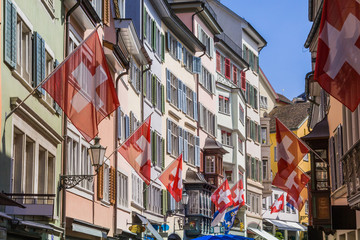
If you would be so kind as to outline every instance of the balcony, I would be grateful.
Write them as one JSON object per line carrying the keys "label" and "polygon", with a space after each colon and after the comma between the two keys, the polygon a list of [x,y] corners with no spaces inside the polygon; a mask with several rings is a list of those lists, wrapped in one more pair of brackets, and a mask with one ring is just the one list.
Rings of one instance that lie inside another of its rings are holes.
{"label": "balcony", "polygon": [[55,198],[55,194],[33,194],[11,193],[6,193],[6,195],[16,202],[21,204],[27,208],[21,208],[14,206],[6,206],[5,213],[9,215],[26,216],[38,216],[53,219],[54,205]]}
{"label": "balcony", "polygon": [[359,210],[360,210],[360,160],[359,162],[360,154],[360,140],[358,140],[343,156],[341,160],[344,164],[343,167],[343,172],[347,186],[348,196],[348,201],[349,205],[352,209]]}

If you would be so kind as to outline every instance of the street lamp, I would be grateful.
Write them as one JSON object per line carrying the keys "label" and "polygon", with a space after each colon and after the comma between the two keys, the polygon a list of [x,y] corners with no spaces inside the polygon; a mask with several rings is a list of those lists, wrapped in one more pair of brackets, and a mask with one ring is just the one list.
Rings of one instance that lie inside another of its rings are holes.
{"label": "street lamp", "polygon": [[101,145],[100,144],[100,138],[96,136],[94,140],[95,142],[93,146],[92,144],[88,150],[88,154],[90,157],[91,163],[92,165],[95,169],[95,174],[93,175],[61,175],[60,177],[60,181],[59,190],[64,189],[69,189],[74,187],[84,180],[92,181],[94,176],[96,176],[98,172],[100,166],[102,166],[104,160],[106,149],[106,148]]}
{"label": "street lamp", "polygon": [[186,206],[188,204],[189,198],[188,194],[184,191],[182,195],[182,197],[181,201],[184,206]]}

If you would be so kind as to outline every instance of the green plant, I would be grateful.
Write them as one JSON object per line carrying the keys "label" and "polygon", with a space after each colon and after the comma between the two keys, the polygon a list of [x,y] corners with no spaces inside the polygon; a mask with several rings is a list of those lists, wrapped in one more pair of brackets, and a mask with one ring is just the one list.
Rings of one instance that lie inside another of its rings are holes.
{"label": "green plant", "polygon": [[281,232],[276,232],[275,237],[281,240],[284,239],[284,238]]}

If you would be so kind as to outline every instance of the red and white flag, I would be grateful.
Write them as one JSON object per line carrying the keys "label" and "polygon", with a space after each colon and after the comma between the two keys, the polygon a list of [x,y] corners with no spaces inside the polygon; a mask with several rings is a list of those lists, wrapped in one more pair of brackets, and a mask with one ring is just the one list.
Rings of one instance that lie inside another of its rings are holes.
{"label": "red and white flag", "polygon": [[281,173],[277,173],[272,183],[273,185],[278,187],[292,196],[298,196],[304,188],[309,181],[311,179],[306,174],[302,172],[297,168],[292,171],[288,177],[284,178],[281,175]]}
{"label": "red and white flag", "polygon": [[171,163],[163,172],[158,179],[162,182],[169,192],[172,195],[176,202],[179,202],[182,198],[183,183],[182,182],[182,153],[178,158]]}
{"label": "red and white flag", "polygon": [[352,111],[356,109],[360,101],[360,44],[359,40],[360,34],[360,0],[324,0],[319,34],[317,54],[314,78],[322,88]]}
{"label": "red and white flag", "polygon": [[286,199],[288,205],[291,205],[292,208],[296,208],[299,211],[301,211],[302,208],[305,204],[305,200],[300,196],[302,195],[295,196],[295,198],[293,197],[289,194],[287,194]]}
{"label": "red and white flag", "polygon": [[278,167],[278,173],[282,178],[286,179],[298,165],[303,158],[310,150],[299,140],[297,136],[290,131],[280,120],[276,118],[276,132],[277,150],[276,159]]}
{"label": "red and white flag", "polygon": [[99,123],[119,106],[119,103],[114,86],[100,40],[96,29],[89,37],[78,46],[48,77],[44,82],[42,86],[62,109],[74,126],[78,129],[85,139],[89,142],[97,135]]}
{"label": "red and white flag", "polygon": [[151,141],[151,132],[150,128],[151,124],[151,116],[146,119],[142,125],[127,139],[119,149],[119,152],[135,170],[147,185],[151,184],[150,183],[151,175],[151,145],[150,147]]}
{"label": "red and white flag", "polygon": [[241,179],[231,188],[231,192],[233,200],[233,206],[236,207],[238,206],[241,207],[244,205],[245,205],[244,196],[244,192],[242,179]]}
{"label": "red and white flag", "polygon": [[224,211],[225,211],[225,209],[233,205],[233,200],[231,192],[229,186],[227,178],[219,187],[218,189],[214,191],[214,192],[211,196],[211,200],[215,205],[215,209],[219,211],[220,213]]}
{"label": "red and white flag", "polygon": [[271,207],[271,214],[274,213],[281,212],[279,211],[283,210],[284,206],[284,194],[282,194],[274,203]]}

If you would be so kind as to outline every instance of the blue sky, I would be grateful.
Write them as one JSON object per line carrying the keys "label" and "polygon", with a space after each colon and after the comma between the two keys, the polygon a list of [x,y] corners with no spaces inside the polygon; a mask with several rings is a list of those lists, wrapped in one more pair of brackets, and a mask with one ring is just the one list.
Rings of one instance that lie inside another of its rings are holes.
{"label": "blue sky", "polygon": [[260,65],[276,92],[283,94],[291,100],[298,95],[304,92],[305,87],[304,82],[305,76],[307,72],[311,71],[311,58],[308,49],[304,49],[304,44],[312,24],[308,20],[308,1],[302,0],[221,0],[222,3],[244,18],[264,37],[268,44],[261,52],[259,57]]}

